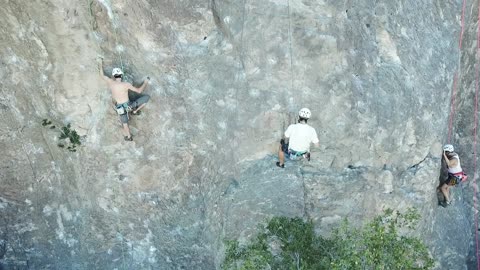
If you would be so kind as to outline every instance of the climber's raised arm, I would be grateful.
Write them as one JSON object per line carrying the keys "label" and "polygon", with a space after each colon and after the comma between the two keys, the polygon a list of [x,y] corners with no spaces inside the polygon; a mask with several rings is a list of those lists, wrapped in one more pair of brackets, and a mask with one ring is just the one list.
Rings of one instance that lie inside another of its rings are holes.
{"label": "climber's raised arm", "polygon": [[98,64],[98,68],[100,77],[104,80],[106,81],[110,80],[110,78],[104,75],[103,68],[103,58],[99,57],[98,59],[97,57]]}
{"label": "climber's raised arm", "polygon": [[149,80],[149,77],[146,78],[148,79],[145,79],[141,86],[137,88],[130,84],[129,89],[138,93],[142,93],[145,89],[148,84]]}

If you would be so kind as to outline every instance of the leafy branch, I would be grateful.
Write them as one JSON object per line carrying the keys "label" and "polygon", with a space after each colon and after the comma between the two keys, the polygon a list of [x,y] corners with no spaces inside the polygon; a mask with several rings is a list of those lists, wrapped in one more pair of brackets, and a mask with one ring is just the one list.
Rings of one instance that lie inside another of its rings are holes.
{"label": "leafy branch", "polygon": [[[65,146],[67,150],[71,152],[75,152],[77,151],[76,147],[81,145],[80,137],[76,130],[72,128],[70,123],[65,126],[64,126],[58,130],[60,130],[59,141],[57,145],[57,146],[61,148],[65,148]],[[47,119],[43,119],[42,122],[42,126],[47,127],[51,129],[55,129],[57,127],[54,125],[52,125],[52,121],[51,121]]]}

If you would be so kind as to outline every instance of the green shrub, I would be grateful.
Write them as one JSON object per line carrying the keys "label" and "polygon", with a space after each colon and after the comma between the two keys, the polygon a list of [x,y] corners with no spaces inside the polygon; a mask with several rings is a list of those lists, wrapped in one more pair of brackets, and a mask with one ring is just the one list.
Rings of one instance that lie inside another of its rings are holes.
{"label": "green shrub", "polygon": [[[67,150],[71,152],[76,152],[76,147],[80,145],[81,145],[80,137],[76,131],[76,130],[72,129],[70,124],[67,124],[67,126],[63,126],[60,130],[59,142],[58,142],[57,146],[61,148],[65,148],[65,146],[67,146]],[[53,125],[51,121],[47,119],[43,119],[42,122],[42,126],[47,127],[48,125],[50,129],[54,129],[57,127]]]}
{"label": "green shrub", "polygon": [[409,209],[405,213],[389,210],[378,216],[361,228],[353,228],[346,219],[339,227],[334,229],[332,235],[328,238],[324,238],[315,234],[313,224],[310,220],[306,222],[299,218],[273,217],[259,232],[252,242],[242,247],[237,240],[230,240],[226,242],[227,246],[223,269],[304,269],[432,269],[434,263],[426,247],[420,239],[399,234],[399,230],[412,230],[420,217],[414,209]]}

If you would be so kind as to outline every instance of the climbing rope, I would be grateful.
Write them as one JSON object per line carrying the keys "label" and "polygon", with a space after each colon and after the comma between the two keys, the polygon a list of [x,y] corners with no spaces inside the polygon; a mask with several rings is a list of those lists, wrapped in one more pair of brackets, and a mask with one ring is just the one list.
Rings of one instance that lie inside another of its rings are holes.
{"label": "climbing rope", "polygon": [[[118,32],[116,22],[115,15],[112,15],[112,22],[114,30],[114,34],[116,46],[118,46],[119,42],[118,41]],[[116,50],[120,60],[121,68],[122,72],[124,72],[125,74],[124,66],[123,62],[122,51],[120,51],[124,49],[123,46],[119,51],[118,48],[115,48],[115,50]]]}
{"label": "climbing rope", "polygon": [[[238,56],[240,63],[238,72],[242,73],[246,73],[243,61],[244,57],[244,47],[243,43],[245,26],[246,18],[246,14],[247,0],[243,0],[242,21],[241,36],[240,45],[240,49],[238,52]],[[238,123],[240,115],[239,110],[239,91],[244,87],[236,87],[235,94],[235,119],[234,123]],[[238,154],[234,152],[236,151],[231,151],[234,165],[234,169],[233,173],[234,175],[234,179],[238,179],[240,174],[238,164],[240,162]],[[239,143],[238,142],[238,137],[234,132],[233,136],[234,140],[234,147],[238,147]],[[248,91],[248,83],[239,81],[242,84],[244,84],[245,90]],[[234,83],[242,77],[236,76],[235,75],[235,79]],[[246,80],[249,79],[245,76]],[[234,130],[239,127],[237,126],[233,131]]]}
{"label": "climbing rope", "polygon": [[461,29],[459,39],[459,55],[458,59],[457,70],[454,75],[452,91],[451,97],[449,126],[448,131],[448,138],[447,142],[450,143],[451,141],[451,137],[453,126],[453,122],[455,110],[455,102],[457,86],[459,74],[461,70],[461,64],[460,66],[461,60],[461,52],[463,39],[464,29],[465,28],[464,21],[465,14],[466,0],[463,0],[461,16]]}
{"label": "climbing rope", "polygon": [[[119,46],[118,31],[118,27],[117,23],[120,21],[116,19],[115,14],[112,9],[112,21],[114,32],[115,42],[116,46],[115,50],[117,53],[119,57],[121,66],[121,70],[125,73],[123,62],[122,52],[123,48],[120,49],[122,50],[118,50],[117,46]],[[122,233],[120,229],[120,213],[116,213],[117,221],[117,238],[119,238],[121,246],[122,261],[123,269],[127,269],[126,266],[125,261],[124,238]],[[121,188],[121,187],[120,183],[121,182],[117,181],[117,186],[119,192]],[[117,192],[116,194],[121,194]]]}
{"label": "climbing rope", "polygon": [[[480,43],[479,45],[480,37],[480,23],[477,23],[477,49],[476,53],[477,63],[475,71],[476,71],[475,76],[475,100],[474,109],[475,107],[474,114],[474,143],[473,147],[474,153],[473,152],[474,168],[473,180],[474,188],[474,209],[475,229],[476,251],[477,269],[480,269],[479,251],[478,230],[478,217],[477,197],[478,189],[476,181],[477,155],[477,136],[478,114],[478,101],[479,79],[479,66],[480,64],[478,60],[480,51]],[[478,22],[480,22],[480,3],[479,1],[478,10]]]}
{"label": "climbing rope", "polygon": [[448,134],[448,143],[450,143],[451,139],[452,128],[453,126],[453,122],[455,110],[454,111],[455,106],[455,102],[457,83],[458,76],[457,72],[455,72],[454,77],[452,91],[450,108],[450,112]]}
{"label": "climbing rope", "polygon": [[[290,94],[295,92],[295,78],[294,59],[294,54],[293,56],[294,51],[292,39],[293,33],[292,28],[291,11],[290,0],[287,0],[287,7],[288,29],[288,40],[290,59]],[[303,91],[296,91],[298,94],[294,95],[287,100],[287,104],[290,108],[288,109],[289,113],[289,119],[290,117],[290,113],[293,113],[299,106],[298,101],[299,100],[294,97],[300,96],[300,100],[302,103],[303,99]]]}
{"label": "climbing rope", "polygon": [[460,50],[462,49],[462,45],[464,30],[464,20],[465,14],[466,0],[463,0],[462,8],[461,19],[461,31],[459,41],[459,46]]}
{"label": "climbing rope", "polygon": [[[478,223],[477,204],[477,194],[478,190],[476,182],[476,167],[477,147],[477,142],[476,138],[477,134],[477,121],[478,103],[479,73],[479,69],[478,67],[479,63],[477,62],[476,72],[475,95],[475,114],[474,137],[474,145],[473,147],[474,151],[473,155],[474,165],[473,184],[474,182],[474,207],[475,229],[476,249],[477,265],[477,269],[480,269],[480,262],[478,259],[479,250],[478,235]],[[477,48],[477,55],[479,51],[479,48]]]}
{"label": "climbing rope", "polygon": [[[295,92],[294,88],[295,87],[294,78],[295,77],[294,66],[293,49],[292,36],[291,13],[290,0],[287,0],[287,7],[288,29],[288,40],[290,60],[289,68],[290,70],[290,94]],[[283,123],[283,127],[282,134],[290,124],[296,124],[296,119],[297,114],[295,113],[295,109],[298,109],[298,102],[296,102],[295,98],[290,98],[286,101],[288,114],[287,115],[287,124],[285,128],[285,122]],[[298,91],[301,98],[300,99],[302,102],[303,91]],[[284,96],[289,97],[289,94]],[[293,104],[290,102],[293,101]],[[298,95],[294,95],[294,97],[296,96]]]}
{"label": "climbing rope", "polygon": [[[120,212],[116,213],[117,221],[117,232],[116,237],[120,240],[121,246],[122,263],[123,267],[124,270],[127,269],[126,266],[125,261],[126,261],[125,257],[124,242],[124,238],[122,232],[121,234],[120,225]],[[116,180],[118,184],[118,191],[114,193],[116,194],[120,194],[119,191],[121,186],[119,180]]]}
{"label": "climbing rope", "polygon": [[[120,220],[119,213],[116,213],[117,223],[117,231],[116,238],[120,241],[122,261],[122,265],[124,270],[127,269],[125,261],[126,261],[125,257],[124,238],[119,226],[120,226]],[[93,4],[93,0],[86,0],[87,2],[87,6],[90,16],[92,32],[93,35],[95,30],[96,21],[93,15],[93,10],[92,6]],[[112,12],[112,25],[113,23],[115,42],[116,46],[118,46],[118,37],[117,28],[114,12]],[[117,52],[120,58],[121,70],[124,71],[123,59],[122,56],[121,52]],[[118,195],[121,188],[121,186],[119,182],[118,181],[118,191],[114,193]],[[83,231],[85,232],[85,228]]]}
{"label": "climbing rope", "polygon": [[[112,25],[114,30],[115,48],[116,54],[117,54],[120,61],[121,69],[124,73],[124,64],[122,53],[121,49],[119,52],[117,45],[118,46],[119,45],[118,32],[118,26],[119,20],[116,19],[115,14],[116,13],[112,12]],[[97,24],[93,14],[93,1],[95,0],[86,0],[88,9],[88,11],[90,18],[90,22],[92,30],[90,31],[94,34]]]}
{"label": "climbing rope", "polygon": [[290,77],[291,81],[290,88],[290,92],[293,93],[294,83],[293,64],[293,50],[292,41],[291,22],[290,2],[291,1],[287,0],[287,5],[288,25],[288,38],[289,44],[290,64]]}
{"label": "climbing rope", "polygon": [[[475,248],[476,252],[475,255],[477,262],[477,270],[480,270],[479,250],[478,231],[478,201],[477,197],[478,189],[476,181],[477,167],[477,137],[478,115],[478,102],[479,80],[479,67],[480,63],[478,60],[480,52],[480,23],[477,26],[477,43],[475,75],[475,87],[474,110],[474,126],[473,135],[474,139],[473,144],[473,177],[474,195],[473,199],[474,203],[474,212],[473,210],[475,229],[474,227],[475,235]],[[452,134],[454,114],[455,114],[455,101],[458,79],[461,75],[461,54],[465,24],[465,16],[466,0],[463,0],[462,4],[461,21],[461,29],[459,39],[459,58],[457,68],[457,70],[454,75],[451,99],[451,104],[448,134],[448,143],[450,143]],[[479,1],[478,10],[478,22],[480,22],[480,2]]]}

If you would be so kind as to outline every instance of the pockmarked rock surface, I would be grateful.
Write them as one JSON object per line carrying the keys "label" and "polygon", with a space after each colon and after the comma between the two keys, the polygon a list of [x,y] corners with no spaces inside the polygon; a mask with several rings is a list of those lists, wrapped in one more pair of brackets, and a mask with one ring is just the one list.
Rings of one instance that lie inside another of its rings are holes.
{"label": "pockmarked rock surface", "polygon": [[[476,264],[474,237],[473,181],[453,190],[454,205],[446,209],[438,207],[436,191],[441,173],[441,146],[447,139],[451,89],[455,72],[459,71],[453,137],[468,173],[472,176],[472,125],[477,11],[474,1],[466,1],[463,47],[459,49],[462,1],[313,1],[307,0],[235,1],[229,0],[187,1],[88,0],[84,1],[48,0],[23,1],[7,0],[0,6],[0,77],[0,148],[0,268],[11,269],[218,269],[221,265],[225,238],[238,238],[247,241],[255,232],[257,224],[274,215],[299,216],[313,219],[318,233],[326,235],[346,217],[359,226],[387,207],[402,210],[413,206],[420,210],[422,219],[415,234],[425,240],[440,269],[464,269]],[[134,142],[124,142],[108,89],[97,74],[97,56],[105,57],[104,73],[109,74],[114,67],[122,67],[128,80],[137,86],[147,75],[153,79],[145,92],[152,97],[142,115],[130,120]],[[285,170],[274,167],[276,149],[281,135],[301,107],[311,108],[313,115],[309,123],[318,131],[321,147],[313,150],[311,162],[287,163]],[[59,128],[68,123],[81,135],[82,144],[74,153],[58,147]],[[51,119],[55,129],[42,126],[42,119]]]}

